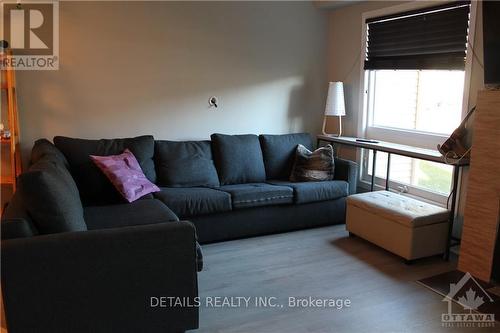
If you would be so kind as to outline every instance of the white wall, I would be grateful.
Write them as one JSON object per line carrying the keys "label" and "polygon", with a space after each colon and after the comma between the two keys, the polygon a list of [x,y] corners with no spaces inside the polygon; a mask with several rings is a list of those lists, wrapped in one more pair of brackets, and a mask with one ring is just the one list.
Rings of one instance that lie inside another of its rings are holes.
{"label": "white wall", "polygon": [[[122,137],[144,134],[151,134],[160,139],[193,139],[208,138],[211,133],[284,133],[298,131],[316,132],[320,129],[327,85],[326,71],[327,13],[305,2],[60,2],[60,71],[18,72],[18,86],[23,148],[26,153],[36,138],[64,135],[87,138]],[[213,95],[219,96],[220,104],[218,110],[208,109],[208,98]]]}

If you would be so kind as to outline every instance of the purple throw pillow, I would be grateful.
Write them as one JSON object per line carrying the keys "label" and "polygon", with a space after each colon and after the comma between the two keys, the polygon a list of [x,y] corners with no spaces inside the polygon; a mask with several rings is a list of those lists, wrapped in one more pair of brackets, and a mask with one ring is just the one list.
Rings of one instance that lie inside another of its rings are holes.
{"label": "purple throw pillow", "polygon": [[98,166],[116,188],[128,202],[132,202],[147,194],[160,191],[160,189],[153,183],[146,178],[137,160],[131,151],[127,149],[120,155],[98,156],[89,155],[94,163]]}

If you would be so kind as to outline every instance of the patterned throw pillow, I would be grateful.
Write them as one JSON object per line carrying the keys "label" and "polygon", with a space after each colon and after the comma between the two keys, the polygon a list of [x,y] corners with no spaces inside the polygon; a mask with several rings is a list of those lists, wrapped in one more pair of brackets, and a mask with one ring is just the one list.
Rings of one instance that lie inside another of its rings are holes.
{"label": "patterned throw pillow", "polygon": [[296,182],[313,181],[321,181],[332,180],[334,176],[334,162],[333,147],[329,145],[319,148],[312,152],[302,145],[300,143],[296,149],[295,161],[291,172],[290,181]]}
{"label": "patterned throw pillow", "polygon": [[131,151],[126,149],[121,155],[99,156],[89,155],[92,160],[106,176],[120,193],[128,202],[132,202],[147,194],[161,191],[157,186],[147,179],[137,160]]}

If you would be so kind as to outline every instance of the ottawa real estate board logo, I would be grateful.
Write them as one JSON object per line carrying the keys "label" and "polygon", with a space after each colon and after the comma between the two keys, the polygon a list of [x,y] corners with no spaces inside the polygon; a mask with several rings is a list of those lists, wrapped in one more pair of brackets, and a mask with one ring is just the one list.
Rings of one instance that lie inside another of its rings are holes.
{"label": "ottawa real estate board logo", "polygon": [[59,5],[58,1],[46,1],[24,1],[20,2],[12,1],[2,1],[0,8],[2,21],[0,35],[0,48],[1,58],[0,67],[18,70],[55,70],[59,69]]}
{"label": "ottawa real estate board logo", "polygon": [[[463,276],[457,283],[451,283],[449,293],[444,297],[443,301],[448,303],[448,309],[447,313],[443,313],[441,318],[443,327],[465,328],[489,328],[496,327],[495,318],[495,314],[489,312],[485,306],[494,302],[492,297],[471,274],[467,272]],[[457,303],[464,309],[461,311],[453,310],[453,302]]]}

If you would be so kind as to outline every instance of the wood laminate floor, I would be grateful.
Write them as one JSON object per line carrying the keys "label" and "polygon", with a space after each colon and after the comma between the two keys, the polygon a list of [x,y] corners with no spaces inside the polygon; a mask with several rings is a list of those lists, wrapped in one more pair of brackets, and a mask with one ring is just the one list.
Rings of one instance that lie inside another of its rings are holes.
{"label": "wood laminate floor", "polygon": [[[417,284],[416,280],[454,269],[456,261],[446,262],[437,257],[420,260],[409,266],[404,264],[402,259],[358,238],[349,238],[344,225],[335,226],[212,244],[203,246],[205,265],[204,271],[199,274],[199,290],[202,306],[200,310],[200,327],[196,332],[368,332],[491,332],[500,330],[488,328],[446,328],[441,326],[441,314],[447,311],[447,306],[439,295]],[[288,297],[310,297],[318,298],[348,298],[352,305],[340,310],[333,308],[296,308],[288,306]],[[267,297],[275,307],[255,307],[253,301],[258,297]],[[242,307],[230,307],[237,305],[237,297],[250,297],[249,307],[244,306],[245,302],[241,300]],[[232,300],[232,304],[215,308],[216,301]],[[206,303],[209,298],[214,306]]]}

